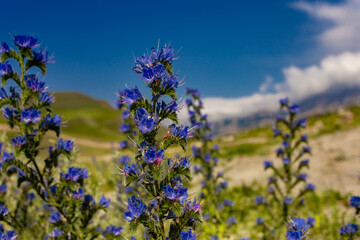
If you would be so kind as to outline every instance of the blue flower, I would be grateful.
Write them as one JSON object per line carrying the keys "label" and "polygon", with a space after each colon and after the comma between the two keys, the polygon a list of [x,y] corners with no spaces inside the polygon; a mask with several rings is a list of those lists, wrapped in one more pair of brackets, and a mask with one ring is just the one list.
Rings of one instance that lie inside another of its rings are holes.
{"label": "blue flower", "polygon": [[61,126],[61,116],[57,114],[55,114],[52,118],[50,114],[47,114],[47,115],[42,121],[40,124],[40,128],[43,130],[53,129]]}
{"label": "blue flower", "polygon": [[311,226],[309,227],[314,227],[315,225],[315,218],[309,217],[306,219],[306,223],[309,225]]}
{"label": "blue flower", "polygon": [[12,72],[12,68],[9,62],[5,61],[7,62],[1,63],[0,61],[0,76],[5,76],[5,75],[10,73]]}
{"label": "blue flower", "polygon": [[94,197],[90,195],[85,195],[84,198],[83,207],[86,207],[84,208],[88,207],[92,208],[95,207],[96,203]]}
{"label": "blue flower", "polygon": [[145,153],[144,158],[145,156],[145,159],[148,163],[155,164],[155,163],[158,164],[163,160],[165,156],[164,155],[164,149],[160,149],[157,151],[155,147],[151,146]]}
{"label": "blue flower", "polygon": [[49,104],[53,103],[53,96],[47,92],[42,92],[39,97],[40,102],[44,103],[45,104]]}
{"label": "blue flower", "polygon": [[360,209],[360,197],[358,196],[351,196],[350,201],[350,206],[352,207],[356,207],[354,208]]}
{"label": "blue flower", "polygon": [[237,221],[235,217],[232,216],[228,218],[227,221],[227,225],[230,226],[237,224]]}
{"label": "blue flower", "polygon": [[5,53],[7,53],[11,51],[8,45],[6,44],[8,43],[2,42],[0,46],[0,54]]}
{"label": "blue flower", "polygon": [[201,96],[200,92],[196,89],[186,88],[186,94],[190,94],[196,97],[196,98],[200,98]]}
{"label": "blue flower", "polygon": [[309,164],[309,160],[308,159],[304,159],[306,160],[302,160],[300,163],[300,166],[308,166]]}
{"label": "blue flower", "polygon": [[103,194],[99,202],[99,205],[104,206],[102,207],[108,208],[109,206],[109,204],[111,200],[110,198],[108,199],[107,200]]}
{"label": "blue flower", "polygon": [[275,177],[269,177],[268,180],[269,185],[271,183],[275,183],[277,180],[277,178]]}
{"label": "blue flower", "polygon": [[288,105],[289,103],[289,99],[290,98],[286,97],[279,100],[280,105]]}
{"label": "blue flower", "polygon": [[56,224],[61,221],[62,221],[62,217],[60,213],[58,212],[52,212],[52,214],[50,216],[50,222],[54,224]]}
{"label": "blue flower", "polygon": [[26,143],[26,136],[18,136],[14,138],[11,141],[12,145],[17,147],[19,148]]}
{"label": "blue flower", "polygon": [[171,76],[167,76],[163,81],[162,84],[163,88],[168,89],[173,89],[179,87],[181,82],[183,81],[181,80],[178,81],[177,76],[178,75],[169,75]]}
{"label": "blue flower", "polygon": [[121,131],[119,132],[124,132],[124,133],[129,131],[130,129],[130,125],[128,124],[122,124],[119,129]]}
{"label": "blue flower", "polygon": [[187,230],[189,231],[182,231],[180,236],[180,240],[196,240],[196,234],[191,231],[191,229]]}
{"label": "blue flower", "polygon": [[0,231],[0,240],[15,240],[17,239],[17,235],[15,235],[15,231],[13,230],[9,231],[4,231],[6,232]]}
{"label": "blue flower", "polygon": [[162,47],[158,52],[157,57],[157,61],[163,63],[167,62],[172,63],[174,59],[175,60],[178,58],[175,58],[176,53],[174,53],[174,49],[170,46],[164,46],[166,47]]}
{"label": "blue flower", "polygon": [[146,207],[146,206],[140,199],[135,197],[136,196],[132,196],[128,199],[128,203],[127,207],[128,211],[126,212],[125,213],[125,219],[129,222],[141,216],[141,214],[145,211]]}
{"label": "blue flower", "polygon": [[8,215],[9,213],[8,209],[2,204],[0,204],[0,216],[2,216],[3,217]]}
{"label": "blue flower", "polygon": [[314,184],[310,183],[308,183],[306,187],[306,189],[310,191],[314,191],[315,189],[315,188]]}
{"label": "blue flower", "polygon": [[301,181],[305,181],[307,178],[308,177],[307,174],[302,173],[297,175],[297,179]]}
{"label": "blue flower", "polygon": [[357,224],[353,224],[349,223],[346,225],[341,227],[340,231],[340,235],[351,235],[351,236],[356,234],[358,232],[358,228],[359,229]]}
{"label": "blue flower", "polygon": [[155,80],[160,80],[160,81],[164,78],[166,74],[166,70],[164,66],[161,64],[159,64],[159,65],[153,68],[149,67],[150,68],[146,67],[144,69],[143,67],[142,74],[143,72],[142,79],[148,83],[152,83],[154,79]]}
{"label": "blue flower", "polygon": [[62,230],[58,228],[54,228],[50,234],[49,235],[50,237],[55,238],[62,236],[65,234]]}
{"label": "blue flower", "polygon": [[68,172],[66,174],[62,173],[63,178],[68,181],[78,182],[80,180],[84,180],[82,179],[88,178],[88,171],[85,167],[84,169],[74,167],[70,167],[68,170]]}
{"label": "blue flower", "polygon": [[139,168],[138,167],[136,163],[134,163],[131,165],[130,165],[126,162],[123,164],[125,165],[124,169],[124,173],[126,176],[130,176],[140,174]]}
{"label": "blue flower", "polygon": [[264,161],[264,165],[265,171],[268,167],[269,168],[273,166],[273,162],[271,161],[266,160]]}
{"label": "blue flower", "polygon": [[33,48],[37,48],[41,45],[39,44],[37,44],[38,39],[31,36],[20,35],[16,35],[14,38],[14,42],[16,46],[26,48],[35,49]]}
{"label": "blue flower", "polygon": [[125,120],[129,118],[130,116],[130,112],[128,111],[124,111],[122,114],[122,118]]}
{"label": "blue flower", "polygon": [[57,147],[59,150],[63,150],[67,152],[71,152],[73,149],[73,141],[69,140],[65,140],[65,142],[61,137],[58,141]]}
{"label": "blue flower", "polygon": [[283,164],[286,165],[290,164],[290,158],[284,158],[283,160]]}
{"label": "blue flower", "polygon": [[265,198],[262,196],[256,196],[255,199],[256,204],[260,204],[265,203]]}
{"label": "blue flower", "polygon": [[134,119],[137,125],[138,125],[142,132],[143,133],[151,132],[156,127],[157,123],[158,120],[156,116],[155,117],[151,116],[147,110],[143,108],[140,108],[136,110]]}
{"label": "blue flower", "polygon": [[119,144],[119,148],[122,149],[123,149],[129,146],[129,145],[128,141],[124,140],[122,141],[120,141]]}
{"label": "blue flower", "polygon": [[272,194],[276,192],[275,191],[274,185],[273,187],[272,185],[268,187],[268,193]]}
{"label": "blue flower", "polygon": [[29,75],[26,75],[25,78],[26,86],[31,90],[34,92],[42,92],[46,90],[45,83],[45,82],[39,80],[37,76],[33,74]]}
{"label": "blue flower", "polygon": [[287,240],[302,240],[303,236],[304,236],[302,232],[301,231],[297,231],[289,230],[288,232],[287,230],[286,236]]}
{"label": "blue flower", "polygon": [[224,182],[221,182],[220,186],[223,188],[226,188],[228,186],[228,182],[226,181],[222,181]]}
{"label": "blue flower", "polygon": [[283,200],[284,204],[289,204],[287,205],[292,204],[293,200],[291,197],[287,197],[289,198],[284,198]]}
{"label": "blue flower", "polygon": [[47,63],[54,63],[54,61],[49,61],[54,58],[52,57],[54,56],[49,56],[47,51],[45,50],[38,50],[33,52],[34,56],[33,60],[41,62],[46,64]]}
{"label": "blue flower", "polygon": [[177,200],[181,203],[184,203],[187,198],[188,198],[188,194],[187,192],[188,188],[186,187],[179,186],[174,188],[170,186],[165,186],[162,188],[166,197],[171,200]]}
{"label": "blue flower", "polygon": [[135,86],[136,87],[132,89],[130,88],[126,88],[118,93],[119,97],[120,97],[120,101],[122,104],[126,104],[129,106],[130,106],[135,102],[142,99],[142,95],[138,88]]}
{"label": "blue flower", "polygon": [[191,128],[188,126],[177,126],[174,124],[173,124],[169,126],[169,131],[171,135],[176,137],[180,139],[184,139],[192,137],[195,130],[195,127]]}
{"label": "blue flower", "polygon": [[110,225],[106,227],[105,235],[106,233],[106,235],[110,234],[114,236],[118,236],[123,232],[123,228],[121,227],[115,227],[114,225]]}
{"label": "blue flower", "polygon": [[300,108],[299,105],[294,104],[290,106],[289,109],[291,114],[298,114],[300,112]]}
{"label": "blue flower", "polygon": [[16,159],[15,158],[15,157],[13,153],[11,153],[3,152],[2,159],[3,162],[9,162]]}
{"label": "blue flower", "polygon": [[[188,106],[192,105],[192,103],[193,103],[191,99],[187,99],[185,100],[185,103]],[[189,111],[189,112],[191,112]],[[189,114],[190,114],[190,113]]]}
{"label": "blue flower", "polygon": [[21,119],[25,124],[34,123],[40,121],[41,118],[40,113],[41,115],[41,111],[36,109],[29,108],[24,110],[21,113]]}
{"label": "blue flower", "polygon": [[272,129],[273,131],[273,136],[275,137],[281,135],[282,131],[279,129]]}
{"label": "blue flower", "polygon": [[8,98],[7,92],[6,92],[5,88],[1,87],[0,90],[0,100],[2,100]]}
{"label": "blue flower", "polygon": [[290,145],[289,141],[283,141],[282,144],[283,147],[286,148],[290,147]]}
{"label": "blue flower", "polygon": [[0,184],[0,194],[5,194],[7,191],[7,186],[4,182],[1,186]]}
{"label": "blue flower", "polygon": [[81,188],[79,188],[78,191],[74,191],[72,192],[73,194],[73,198],[77,200],[78,200],[83,197],[84,193],[83,194],[83,189]]}
{"label": "blue flower", "polygon": [[264,224],[264,220],[260,217],[259,217],[257,218],[256,219],[256,223],[259,225]]}

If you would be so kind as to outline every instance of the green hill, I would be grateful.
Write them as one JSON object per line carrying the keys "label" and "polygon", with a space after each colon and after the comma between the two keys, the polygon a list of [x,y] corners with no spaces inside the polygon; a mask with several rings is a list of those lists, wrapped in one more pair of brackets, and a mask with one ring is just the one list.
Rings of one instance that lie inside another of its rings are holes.
{"label": "green hill", "polygon": [[103,100],[99,100],[77,92],[58,92],[54,94],[55,98],[55,102],[53,107],[54,113],[57,113],[61,115],[65,121],[66,127],[62,129],[63,133],[68,135],[99,140],[118,140],[122,138],[121,133],[117,130],[121,122],[120,112],[112,107],[111,107],[109,103]]}

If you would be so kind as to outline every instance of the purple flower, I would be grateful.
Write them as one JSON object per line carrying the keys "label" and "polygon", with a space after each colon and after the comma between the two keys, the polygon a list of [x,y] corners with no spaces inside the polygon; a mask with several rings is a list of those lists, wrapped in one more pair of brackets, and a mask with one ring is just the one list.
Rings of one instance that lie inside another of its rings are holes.
{"label": "purple flower", "polygon": [[287,141],[283,141],[282,144],[283,147],[286,148],[290,147],[290,143]]}
{"label": "purple flower", "polygon": [[39,80],[37,76],[33,74],[29,75],[26,75],[25,78],[26,86],[31,90],[34,92],[42,92],[46,90],[45,83],[45,82]]}
{"label": "purple flower", "polygon": [[3,162],[9,162],[16,159],[15,158],[15,157],[13,153],[11,153],[3,152],[2,159]]}
{"label": "purple flower", "polygon": [[85,167],[84,169],[74,167],[70,167],[68,170],[68,172],[66,174],[62,173],[63,178],[68,181],[78,182],[80,180],[84,180],[82,179],[88,178],[88,171]]}
{"label": "purple flower", "polygon": [[8,45],[4,42],[2,42],[0,46],[0,54],[5,53],[11,52],[10,51],[10,49]]}
{"label": "purple flower", "polygon": [[123,232],[123,228],[121,227],[115,227],[114,225],[110,225],[106,227],[105,235],[109,235],[118,236]]}
{"label": "purple flower", "polygon": [[45,104],[49,104],[53,103],[53,96],[47,92],[42,92],[39,97],[40,102],[44,103]]}
{"label": "purple flower", "polygon": [[305,181],[307,178],[308,177],[307,174],[302,173],[297,175],[297,179],[301,181]]}
{"label": "purple flower", "polygon": [[109,207],[109,204],[111,200],[109,197],[107,200],[103,194],[101,198],[99,201],[99,205],[104,207],[107,208]]}
{"label": "purple flower", "polygon": [[3,63],[0,62],[0,76],[5,76],[5,75],[10,73],[12,72],[12,68],[9,62],[5,61],[7,62]]}
{"label": "purple flower", "polygon": [[6,92],[5,88],[1,87],[0,90],[0,100],[2,100],[8,98],[8,96]]}
{"label": "purple flower", "polygon": [[37,48],[41,45],[39,44],[37,44],[38,39],[31,36],[20,35],[16,35],[14,38],[14,42],[16,46],[26,48],[35,49],[33,48]]}
{"label": "purple flower", "polygon": [[163,88],[168,89],[173,89],[178,87],[183,84],[181,84],[182,80],[179,80],[178,82],[177,75],[169,75],[171,76],[167,76],[163,81],[162,84]]}
{"label": "purple flower", "polygon": [[58,141],[57,148],[60,150],[65,150],[67,152],[71,152],[73,149],[73,141],[69,140],[65,140],[65,142],[61,137]]}
{"label": "purple flower", "polygon": [[158,52],[157,57],[157,61],[163,63],[168,62],[172,63],[174,59],[175,60],[178,58],[175,58],[176,52],[174,52],[174,49],[170,46],[164,46],[166,47],[162,47]]}
{"label": "purple flower", "polygon": [[[186,99],[185,102],[186,105],[188,106],[192,105],[192,100],[190,99]],[[190,115],[190,110],[189,113]]]}
{"label": "purple flower", "polygon": [[17,115],[20,113],[15,109],[12,109],[6,108],[5,107],[4,112],[3,116],[8,120],[13,118],[18,116]]}
{"label": "purple flower", "polygon": [[155,163],[158,164],[163,160],[165,156],[164,155],[164,149],[160,149],[157,151],[155,147],[151,146],[145,153],[144,158],[145,156],[145,159],[148,163],[155,164]]}
{"label": "purple flower", "polygon": [[132,196],[128,199],[128,203],[127,207],[128,211],[126,212],[125,213],[125,219],[129,222],[141,216],[141,214],[145,211],[146,207],[146,206],[140,199],[135,197],[136,196]]}
{"label": "purple flower", "polygon": [[16,234],[15,236],[15,231],[13,230],[7,231],[3,231],[3,228],[0,232],[0,239],[3,240],[16,240],[18,236]]}
{"label": "purple flower", "polygon": [[55,114],[52,118],[50,114],[48,114],[42,121],[40,124],[40,128],[43,130],[53,129],[61,126],[61,116],[57,114]]}
{"label": "purple flower", "polygon": [[123,133],[130,131],[130,125],[128,124],[122,124],[119,129],[120,131],[121,132],[125,132]]}
{"label": "purple flower", "polygon": [[60,237],[58,236],[63,236],[65,234],[62,230],[58,228],[54,228],[50,234],[49,235],[50,237],[55,238]]}
{"label": "purple flower", "polygon": [[170,186],[165,186],[162,188],[166,197],[171,200],[177,200],[181,203],[184,203],[187,198],[188,198],[188,194],[187,192],[188,188],[186,187],[182,187],[182,185],[181,185],[177,187],[175,186],[174,188]]}
{"label": "purple flower", "polygon": [[147,67],[143,68],[142,73],[143,73],[142,78],[145,82],[150,83],[152,83],[154,79],[155,80],[159,80],[161,81],[166,75],[166,71],[165,67],[161,64],[159,64],[159,65],[153,68],[149,67],[149,68]]}
{"label": "purple flower", "polygon": [[290,198],[284,198],[283,202],[286,204],[292,204],[293,200],[293,199],[289,197]]}
{"label": "purple flower", "polygon": [[290,164],[290,158],[284,158],[283,160],[283,164],[286,165]]}
{"label": "purple flower", "polygon": [[128,111],[124,111],[122,114],[122,118],[125,120],[129,118],[130,116],[130,112]]}
{"label": "purple flower", "polygon": [[126,88],[118,93],[119,97],[120,97],[120,101],[122,104],[126,104],[129,106],[130,106],[135,102],[142,99],[142,95],[138,88],[135,86],[136,87],[132,89],[130,88]]}
{"label": "purple flower", "polygon": [[60,213],[58,212],[53,212],[50,216],[50,222],[54,224],[56,224],[61,221],[62,217]]}
{"label": "purple flower", "polygon": [[228,226],[231,226],[237,224],[237,221],[235,217],[232,216],[228,218],[227,221],[226,220]]}
{"label": "purple flower", "polygon": [[264,203],[265,203],[265,198],[262,196],[256,196],[255,199],[256,204],[259,204],[257,205]]}
{"label": "purple flower", "polygon": [[4,182],[1,186],[0,184],[0,194],[5,194],[7,191],[7,186]]}
{"label": "purple flower", "polygon": [[139,169],[136,163],[134,163],[131,165],[130,165],[126,162],[123,164],[125,165],[124,169],[124,173],[126,176],[130,176],[140,174]]}
{"label": "purple flower", "polygon": [[304,153],[310,153],[311,151],[311,150],[310,146],[304,146],[302,150]]}
{"label": "purple flower", "polygon": [[8,209],[2,204],[0,204],[0,216],[2,216],[3,217],[8,215],[9,213]]}
{"label": "purple flower", "polygon": [[195,127],[191,128],[188,126],[177,126],[174,124],[173,124],[169,126],[169,131],[171,134],[171,135],[176,137],[180,139],[183,139],[190,138],[194,135],[192,135],[195,131]]}
{"label": "purple flower", "polygon": [[306,160],[302,160],[300,163],[300,166],[308,166],[309,164],[309,160],[308,159],[304,159]]}
{"label": "purple flower", "polygon": [[314,184],[310,183],[308,183],[306,187],[306,190],[313,191],[315,190],[315,188]]}
{"label": "purple flower", "polygon": [[273,166],[273,162],[271,161],[266,160],[264,161],[264,165],[265,171],[268,167],[269,168]]}
{"label": "purple flower", "polygon": [[120,141],[119,144],[119,148],[122,149],[123,149],[129,146],[129,145],[128,141],[124,140],[122,141]]}
{"label": "purple flower", "polygon": [[40,113],[41,115],[41,111],[36,109],[29,108],[24,110],[21,113],[21,119],[25,124],[34,123],[40,121],[41,118]]}
{"label": "purple flower", "polygon": [[137,125],[138,125],[142,132],[143,133],[151,132],[156,127],[158,119],[157,118],[157,117],[150,116],[149,112],[145,109],[144,108],[140,108],[136,110],[134,119]]}
{"label": "purple flower", "polygon": [[120,163],[125,164],[126,162],[130,162],[130,157],[126,155],[122,156],[121,156],[119,160]]}
{"label": "purple flower", "polygon": [[339,230],[341,236],[342,235],[351,235],[351,236],[355,235],[358,231],[358,229],[359,229],[357,224],[353,224],[349,223],[346,225],[341,227],[340,232]]}
{"label": "purple flower", "polygon": [[196,240],[196,236],[197,238],[196,234],[191,231],[191,229],[187,230],[189,231],[182,231],[180,236],[180,240]]}
{"label": "purple flower", "polygon": [[234,205],[233,201],[226,199],[225,199],[223,203],[224,203],[225,206],[233,207]]}
{"label": "purple flower", "polygon": [[19,148],[26,143],[26,137],[25,135],[23,136],[18,136],[14,138],[13,138],[11,142],[13,146],[15,146]]}
{"label": "purple flower", "polygon": [[280,105],[285,105],[289,104],[289,99],[290,98],[286,97],[279,100]]}
{"label": "purple flower", "polygon": [[299,105],[294,104],[290,106],[289,109],[291,114],[298,114],[300,112],[300,108]]}
{"label": "purple flower", "polygon": [[316,218],[308,217],[306,220],[306,222],[309,226],[310,224],[310,227],[314,227],[316,222],[315,219]]}
{"label": "purple flower", "polygon": [[73,198],[77,200],[78,200],[83,197],[84,193],[83,194],[83,189],[81,188],[79,188],[78,191],[74,191],[72,192],[73,194]]}
{"label": "purple flower", "polygon": [[200,98],[201,96],[200,92],[196,89],[186,88],[186,94],[190,94],[197,98]]}
{"label": "purple flower", "polygon": [[53,56],[49,56],[47,51],[45,50],[38,50],[33,52],[34,56],[33,60],[41,62],[46,64],[47,63],[54,63],[54,61],[50,61],[53,59]]}

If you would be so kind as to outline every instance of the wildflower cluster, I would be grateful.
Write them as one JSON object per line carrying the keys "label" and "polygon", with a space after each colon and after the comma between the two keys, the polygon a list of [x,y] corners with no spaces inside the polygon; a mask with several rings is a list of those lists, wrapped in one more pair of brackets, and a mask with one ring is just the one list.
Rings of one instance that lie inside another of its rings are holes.
{"label": "wildflower cluster", "polygon": [[209,223],[213,223],[209,229],[214,239],[221,237],[228,237],[232,232],[228,229],[237,224],[237,219],[231,214],[234,214],[233,207],[233,201],[225,198],[224,193],[228,185],[223,172],[217,171],[215,169],[219,161],[218,157],[219,147],[213,144],[213,137],[210,123],[208,122],[207,115],[202,113],[203,104],[199,90],[187,88],[187,96],[186,103],[192,127],[196,128],[196,132],[194,138],[198,141],[191,147],[195,163],[196,162],[200,164],[193,167],[195,174],[201,174],[202,178],[201,185],[201,192],[199,197],[204,201],[203,216],[205,221]]}
{"label": "wildflower cluster", "polygon": [[309,234],[309,230],[313,227],[313,219],[310,219],[312,218],[306,220],[301,218],[292,218],[287,225],[286,239],[289,240],[302,240],[306,239]]}
{"label": "wildflower cluster", "polygon": [[[47,90],[45,83],[41,78],[46,74],[47,64],[51,62],[52,57],[48,55],[47,51],[39,49],[38,39],[31,36],[16,35],[14,39],[15,49],[10,48],[6,43],[2,43],[0,50],[1,55],[0,72],[2,83],[0,90],[0,104],[3,109],[5,118],[9,126],[16,132],[17,136],[10,141],[15,150],[11,152],[3,152],[0,164],[3,173],[17,173],[18,177],[17,183],[20,188],[27,189],[22,201],[30,201],[38,196],[45,207],[33,213],[45,216],[46,221],[40,228],[48,229],[45,238],[65,238],[77,239],[94,238],[99,235],[91,221],[97,212],[108,207],[110,200],[103,196],[97,204],[93,196],[87,194],[83,184],[88,175],[87,169],[72,167],[58,174],[60,170],[59,162],[65,157],[71,160],[74,147],[73,141],[59,138],[62,121],[61,116],[52,113],[51,107],[53,102],[53,97]],[[1,219],[20,232],[24,232],[24,226],[20,224],[18,208],[11,214],[4,203],[0,205]],[[56,134],[57,139],[55,144],[48,147],[48,151],[41,151],[44,147],[44,137],[50,130]],[[32,231],[33,239],[40,239],[45,236],[36,236],[36,232]],[[18,64],[19,72],[14,71],[13,64]],[[37,69],[41,69],[41,73],[33,74]],[[9,80],[13,80],[15,84],[8,84]],[[7,188],[3,186],[3,193]],[[11,86],[6,88],[6,84]]]}
{"label": "wildflower cluster", "polygon": [[[359,228],[358,224],[354,223],[349,223],[339,229],[339,233],[342,238],[340,239],[354,239],[359,236]],[[357,217],[359,216],[360,212],[360,197],[358,196],[351,196],[350,201],[350,206],[354,208],[355,208],[355,212]]]}
{"label": "wildflower cluster", "polygon": [[[200,204],[195,200],[189,200],[188,188],[183,184],[191,178],[189,157],[167,155],[167,149],[172,145],[179,145],[186,151],[187,145],[187,139],[192,136],[194,129],[184,126],[178,125],[177,113],[179,109],[179,105],[176,95],[176,90],[181,84],[181,80],[171,71],[175,53],[171,47],[164,47],[159,49],[152,49],[148,55],[141,56],[135,59],[135,65],[133,69],[145,82],[151,91],[151,100],[146,99],[137,87],[133,88],[127,88],[120,92],[120,103],[128,105],[131,116],[134,120],[138,131],[134,139],[137,145],[135,162],[124,162],[123,173],[125,177],[126,186],[136,182],[142,186],[147,194],[143,197],[131,196],[127,203],[127,210],[124,215],[126,220],[130,223],[130,228],[134,230],[141,224],[145,227],[145,239],[178,240],[195,239],[196,235],[193,231],[200,220]],[[170,119],[174,123],[169,126],[167,135],[162,137],[158,134],[164,119]]]}
{"label": "wildflower cluster", "polygon": [[[275,229],[282,226],[282,222],[286,221],[290,215],[294,215],[299,206],[303,205],[305,201],[303,197],[306,193],[314,191],[315,188],[313,184],[307,182],[308,175],[302,171],[309,166],[309,160],[304,158],[311,153],[311,149],[308,145],[308,139],[307,135],[302,135],[298,136],[299,132],[306,127],[306,119],[297,119],[296,117],[300,110],[299,106],[295,104],[290,104],[288,98],[280,100],[281,110],[284,110],[277,117],[273,129],[274,137],[281,138],[281,147],[276,150],[276,156],[281,160],[282,164],[277,167],[272,161],[264,160],[264,166],[265,170],[271,170],[272,174],[268,179],[268,188],[267,197],[261,196],[257,196],[255,200],[257,205],[263,205],[272,216],[282,216],[282,220],[275,223],[277,219],[272,219]],[[257,222],[268,230],[274,231],[260,217]]]}

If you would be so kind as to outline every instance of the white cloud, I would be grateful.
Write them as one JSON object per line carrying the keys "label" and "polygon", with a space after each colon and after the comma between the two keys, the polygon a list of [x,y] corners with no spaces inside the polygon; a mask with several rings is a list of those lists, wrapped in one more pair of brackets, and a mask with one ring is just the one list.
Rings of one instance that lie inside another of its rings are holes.
{"label": "white cloud", "polygon": [[302,1],[295,3],[294,7],[300,10],[304,11],[317,20],[326,21],[332,25],[326,27],[318,37],[318,39],[321,45],[331,50],[341,51],[352,50],[359,50],[360,34],[360,0],[347,0],[342,3],[335,4],[331,4],[323,2],[317,2],[313,3]]}
{"label": "white cloud", "polygon": [[267,92],[270,88],[272,86],[273,78],[271,76],[267,76],[266,75],[265,80],[261,85],[260,84],[259,91],[262,93]]}
{"label": "white cloud", "polygon": [[[274,86],[275,92],[271,93],[263,92],[255,93],[248,96],[237,98],[232,98],[212,97],[204,99],[204,110],[212,120],[222,119],[235,116],[242,117],[250,115],[264,110],[271,111],[278,109],[278,99],[282,97],[289,96],[292,101],[298,101],[315,94],[324,93],[333,87],[342,86],[360,86],[360,52],[354,53],[347,52],[337,55],[325,57],[318,65],[313,65],[303,69],[293,66],[288,67],[283,69],[284,81]],[[271,81],[265,79],[265,83]],[[270,89],[270,85],[265,88]]]}

